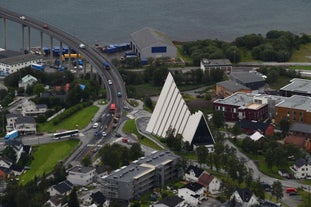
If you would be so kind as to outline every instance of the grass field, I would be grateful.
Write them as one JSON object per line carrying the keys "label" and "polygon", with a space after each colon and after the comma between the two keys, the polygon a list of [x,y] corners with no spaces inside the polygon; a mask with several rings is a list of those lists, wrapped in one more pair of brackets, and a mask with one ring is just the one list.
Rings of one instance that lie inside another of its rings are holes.
{"label": "grass field", "polygon": [[71,116],[56,125],[53,125],[52,121],[51,121],[41,124],[38,125],[38,131],[41,132],[48,132],[50,133],[55,132],[58,130],[69,130],[79,128],[77,129],[82,129],[86,127],[90,122],[94,115],[98,110],[99,108],[96,106],[92,105],[92,106],[87,107]]}
{"label": "grass field", "polygon": [[74,148],[78,145],[79,141],[77,140],[71,139],[73,140],[67,140],[65,141],[46,144],[41,145],[33,147],[33,152],[32,152],[34,159],[31,164],[30,166],[30,170],[20,176],[20,182],[21,184],[25,184],[31,180],[36,176],[42,176],[44,173],[47,174],[51,172],[56,164],[61,160],[63,160],[71,153]]}
{"label": "grass field", "polygon": [[135,120],[133,119],[126,121],[125,125],[124,123],[123,131],[126,133],[132,134],[131,133],[135,134],[138,138],[140,143],[147,146],[152,148],[156,150],[162,150],[162,148],[160,147],[155,143],[149,139],[144,137],[138,133],[137,129],[136,128]]}
{"label": "grass field", "polygon": [[290,62],[311,62],[311,59],[307,57],[310,57],[311,55],[311,43],[309,43],[305,45],[301,45],[299,49],[300,50],[294,50],[293,53],[292,58],[291,56]]}

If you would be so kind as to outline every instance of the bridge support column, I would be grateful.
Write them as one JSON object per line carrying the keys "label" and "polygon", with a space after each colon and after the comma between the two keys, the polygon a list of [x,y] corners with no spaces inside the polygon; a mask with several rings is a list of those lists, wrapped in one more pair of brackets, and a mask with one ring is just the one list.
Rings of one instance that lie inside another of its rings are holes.
{"label": "bridge support column", "polygon": [[60,42],[60,48],[59,52],[60,60],[60,66],[64,65],[63,64],[62,55],[63,49],[63,45],[61,41]]}
{"label": "bridge support column", "polygon": [[68,62],[69,60],[68,65],[68,70],[71,70],[71,48],[68,47]]}
{"label": "bridge support column", "polygon": [[54,64],[53,61],[53,38],[54,37],[50,36],[50,61],[51,63],[49,64],[53,65]]}
{"label": "bridge support column", "polygon": [[41,54],[44,54],[43,47],[43,32],[40,32],[40,48]]}
{"label": "bridge support column", "polygon": [[3,38],[4,42],[4,49],[7,49],[7,45],[6,47],[7,43],[6,32],[7,32],[6,25],[6,20],[7,19],[3,18],[3,34],[4,40]]}
{"label": "bridge support column", "polygon": [[90,80],[92,80],[93,72],[93,66],[91,64],[90,71]]}
{"label": "bridge support column", "polygon": [[22,31],[22,51],[24,55],[25,49],[25,38],[24,40],[25,36],[24,26],[22,23],[21,27]]}
{"label": "bridge support column", "polygon": [[28,27],[28,49],[30,52],[31,48],[31,34],[30,27]]}

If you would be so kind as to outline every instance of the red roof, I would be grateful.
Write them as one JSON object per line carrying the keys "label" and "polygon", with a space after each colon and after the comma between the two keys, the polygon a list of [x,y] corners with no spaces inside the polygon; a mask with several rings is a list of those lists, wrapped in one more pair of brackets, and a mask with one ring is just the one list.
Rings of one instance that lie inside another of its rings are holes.
{"label": "red roof", "polygon": [[299,136],[289,135],[285,137],[284,140],[284,144],[293,144],[297,146],[302,148],[304,147],[306,138],[301,136]]}
{"label": "red roof", "polygon": [[203,172],[200,176],[198,180],[198,182],[202,185],[206,187],[208,187],[211,182],[214,178],[214,177],[213,175],[209,175],[207,172]]}

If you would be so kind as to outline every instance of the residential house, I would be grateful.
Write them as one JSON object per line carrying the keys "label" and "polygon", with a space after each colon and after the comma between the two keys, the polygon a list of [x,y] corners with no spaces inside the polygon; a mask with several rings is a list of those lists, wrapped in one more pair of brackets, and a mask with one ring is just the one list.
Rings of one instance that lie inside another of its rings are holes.
{"label": "residential house", "polygon": [[232,70],[232,64],[230,60],[228,59],[212,59],[202,58],[200,62],[200,68],[204,73],[207,70],[210,74],[210,71],[217,69],[223,70],[225,74],[230,74]]}
{"label": "residential house", "polygon": [[29,74],[25,76],[24,76],[18,84],[18,85],[20,88],[24,88],[25,91],[29,85],[30,86],[34,84],[38,81],[37,78]]}
{"label": "residential house", "polygon": [[261,74],[253,72],[232,72],[230,75],[230,79],[247,87],[251,89],[252,90],[257,90],[265,85],[265,80],[263,76]]}
{"label": "residential house", "polygon": [[263,121],[268,118],[268,101],[264,98],[257,95],[246,93],[237,92],[232,95],[227,97],[223,99],[218,99],[213,102],[213,108],[218,111],[222,111],[224,114],[225,121],[236,121],[246,119],[246,120]]}
{"label": "residential house", "polygon": [[218,194],[220,193],[221,181],[217,178],[204,171],[199,177],[198,182],[199,183],[205,187],[206,191],[207,192],[213,195]]}
{"label": "residential house", "polygon": [[75,166],[67,170],[68,175],[67,176],[67,180],[71,182],[74,185],[79,185],[84,186],[89,184],[93,182],[95,178],[95,168],[91,167]]}
{"label": "residential house", "polygon": [[48,190],[48,191],[50,194],[50,196],[61,195],[61,196],[65,196],[69,195],[73,188],[73,184],[67,180],[66,180],[64,181],[63,181],[55,185],[51,186]]}
{"label": "residential house", "polygon": [[230,200],[236,199],[235,200],[235,202],[240,204],[241,206],[242,207],[250,207],[255,205],[259,205],[259,201],[257,197],[247,188],[237,188],[235,192],[231,195]]}
{"label": "residential house", "polygon": [[300,158],[296,160],[293,166],[290,167],[291,171],[292,171],[295,178],[298,179],[310,179],[311,177],[311,161],[308,159]]}
{"label": "residential house", "polygon": [[198,206],[205,197],[204,190],[205,189],[204,186],[198,183],[194,182],[190,183],[189,183],[182,187],[183,188],[178,189],[178,195],[179,197],[184,199],[185,201],[185,203],[187,203],[193,206]]}
{"label": "residential house", "polygon": [[219,98],[225,98],[232,95],[233,94],[237,92],[251,93],[252,91],[251,89],[243,85],[231,80],[228,80],[224,81],[216,83],[216,96]]}
{"label": "residential house", "polygon": [[308,138],[311,138],[311,124],[307,124],[298,122],[294,122],[290,125],[289,132],[294,135],[301,136]]}
{"label": "residential house", "polygon": [[91,194],[90,196],[92,200],[92,202],[93,202],[99,207],[103,207],[105,202],[106,204],[107,202],[105,201],[107,201],[105,197],[102,193],[103,192],[98,191],[96,192]]}
{"label": "residential house", "polygon": [[20,141],[12,140],[6,143],[7,145],[8,146],[13,148],[16,154],[16,162],[17,164],[19,160],[23,151],[23,145]]}
{"label": "residential house", "polygon": [[255,121],[254,120],[250,120],[242,119],[244,120],[239,120],[237,123],[243,133],[250,134],[252,134],[256,132],[260,132],[262,134],[266,136],[272,136],[274,133],[274,127],[272,124],[268,123]]}
{"label": "residential house", "polygon": [[62,207],[62,202],[63,196],[57,195],[53,196],[49,197],[51,198],[46,202],[46,206],[47,205],[51,207]]}
{"label": "residential house", "polygon": [[193,182],[197,182],[198,180],[198,179],[203,172],[203,170],[195,166],[191,165],[187,168],[187,169],[185,173],[184,178],[186,181]]}
{"label": "residential house", "polygon": [[181,198],[177,196],[168,196],[163,199],[159,201],[155,204],[150,205],[150,207],[183,207],[185,206],[185,202],[184,199]]}
{"label": "residential house", "polygon": [[15,164],[14,164],[10,167],[11,173],[12,173],[16,176],[20,176],[24,171],[24,167],[19,166]]}
{"label": "residential house", "polygon": [[36,134],[36,123],[34,118],[29,116],[22,116],[17,118],[15,124],[16,130],[18,130],[20,135],[23,135]]}
{"label": "residential house", "polygon": [[21,112],[23,116],[27,116],[36,117],[41,114],[45,114],[47,110],[47,105],[45,104],[36,104],[32,101],[25,99],[21,105],[22,109],[22,111]]}
{"label": "residential house", "polygon": [[2,156],[4,157],[1,157],[0,162],[0,167],[7,168],[9,169],[13,163],[13,161],[7,157],[6,156]]}

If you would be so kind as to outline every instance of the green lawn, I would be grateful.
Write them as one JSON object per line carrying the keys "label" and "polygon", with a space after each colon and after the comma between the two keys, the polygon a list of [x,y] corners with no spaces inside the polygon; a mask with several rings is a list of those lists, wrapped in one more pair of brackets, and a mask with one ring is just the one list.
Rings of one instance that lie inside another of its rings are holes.
{"label": "green lawn", "polygon": [[292,58],[291,56],[290,62],[310,62],[311,60],[311,59],[307,57],[310,56],[311,56],[311,43],[307,43],[309,44],[301,45],[299,49],[300,50],[294,50],[293,53]]}
{"label": "green lawn", "polygon": [[311,70],[311,66],[290,66],[289,68],[291,69],[300,70]]}
{"label": "green lawn", "polygon": [[136,120],[132,119],[127,121],[126,122],[124,125],[123,129],[122,129],[124,133],[132,134],[132,133],[136,135],[138,138],[140,143],[147,146],[152,148],[156,150],[162,150],[162,148],[160,147],[155,143],[151,140],[147,138],[142,136],[142,135],[138,133],[136,126],[135,121]]}
{"label": "green lawn", "polygon": [[71,116],[56,125],[53,125],[52,120],[48,122],[41,124],[38,125],[38,131],[41,132],[48,132],[50,133],[55,132],[58,130],[67,130],[76,129],[78,126],[78,129],[82,129],[86,127],[99,109],[97,106],[92,105],[92,106],[87,107]]}
{"label": "green lawn", "polygon": [[30,166],[30,170],[20,176],[20,182],[21,184],[25,184],[34,178],[34,176],[42,176],[44,173],[47,174],[51,172],[56,164],[60,161],[65,159],[79,143],[79,140],[73,139],[64,141],[46,144],[35,146],[34,145],[32,154],[34,159],[32,162]]}

